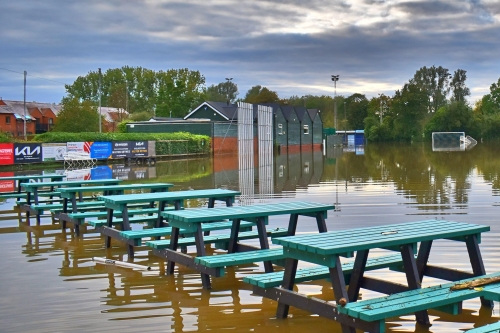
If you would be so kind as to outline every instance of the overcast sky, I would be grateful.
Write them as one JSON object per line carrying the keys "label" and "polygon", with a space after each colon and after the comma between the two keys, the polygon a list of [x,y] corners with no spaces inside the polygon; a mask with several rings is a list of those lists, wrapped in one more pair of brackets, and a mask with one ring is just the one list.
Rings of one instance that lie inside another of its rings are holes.
{"label": "overcast sky", "polygon": [[467,70],[467,84],[472,93],[471,103],[489,92],[489,86],[500,78],[500,0],[395,1],[355,0],[279,0],[273,1],[251,0],[178,0],[97,0],[77,1],[55,0],[0,0],[0,98],[14,100],[23,100],[23,71],[27,71],[27,101],[59,102],[65,93],[64,83],[72,84],[75,79],[101,67],[103,71],[127,65],[159,70],[174,68],[187,68],[200,71],[205,77],[207,86],[224,81],[226,77],[232,77],[242,97],[251,86],[259,84],[277,92],[279,96],[335,94],[331,74],[338,74],[337,94],[346,95],[361,93],[370,98],[380,93],[391,95],[413,76],[419,67],[436,65],[448,68],[452,74],[457,68]]}

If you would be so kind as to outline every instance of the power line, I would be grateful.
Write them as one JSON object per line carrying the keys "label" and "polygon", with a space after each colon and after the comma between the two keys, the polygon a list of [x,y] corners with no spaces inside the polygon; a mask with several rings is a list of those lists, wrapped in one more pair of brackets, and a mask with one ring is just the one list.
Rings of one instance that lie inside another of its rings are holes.
{"label": "power line", "polygon": [[[27,74],[27,76],[29,76],[35,78],[40,79],[57,83],[61,84],[66,85],[66,83],[50,79],[45,78],[32,75]],[[23,72],[19,72],[12,70],[0,67],[1,70],[3,70],[15,73],[24,75],[24,73]]]}

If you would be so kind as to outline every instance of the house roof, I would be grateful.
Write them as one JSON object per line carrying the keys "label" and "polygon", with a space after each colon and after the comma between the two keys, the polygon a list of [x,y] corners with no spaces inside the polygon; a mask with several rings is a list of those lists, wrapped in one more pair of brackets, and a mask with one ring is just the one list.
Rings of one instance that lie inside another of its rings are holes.
{"label": "house roof", "polygon": [[187,115],[183,118],[186,120],[193,114],[202,108],[209,108],[218,114],[226,120],[237,120],[237,104],[228,104],[225,102],[218,102],[206,101],[201,104]]}
{"label": "house roof", "polygon": [[[24,101],[0,100],[0,113],[8,113],[16,115],[16,119],[24,119]],[[43,114],[50,109],[56,116],[58,114],[62,106],[50,103],[30,102],[26,102],[26,112],[27,110],[26,119],[29,120],[33,120],[36,118],[30,115],[30,111],[37,109]]]}
{"label": "house roof", "polygon": [[307,109],[307,111],[309,114],[312,121],[314,122],[314,121],[316,117],[317,114],[318,116],[319,110],[317,109]]}
{"label": "house roof", "polygon": [[295,111],[293,106],[287,105],[283,105],[285,106],[281,106],[281,109],[285,118],[288,122],[292,120],[292,117],[296,115]]}
{"label": "house roof", "polygon": [[[101,107],[100,109],[101,115],[103,115],[104,116],[106,121],[109,122],[115,122],[120,119],[118,119],[118,115],[121,114],[125,116],[125,117],[129,115],[129,113],[125,110],[120,108],[108,107]],[[98,107],[98,111],[99,113],[99,109]]]}
{"label": "house roof", "polygon": [[308,113],[306,108],[301,106],[295,106],[295,111],[300,122],[302,122],[304,121],[304,117],[309,117],[309,113]]}

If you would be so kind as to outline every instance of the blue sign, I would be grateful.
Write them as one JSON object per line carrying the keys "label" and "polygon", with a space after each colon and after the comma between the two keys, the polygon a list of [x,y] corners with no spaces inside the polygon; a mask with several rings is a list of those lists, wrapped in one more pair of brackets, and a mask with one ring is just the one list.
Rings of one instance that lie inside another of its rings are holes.
{"label": "blue sign", "polygon": [[106,166],[99,166],[92,169],[91,170],[91,179],[94,180],[113,179],[113,175],[112,170],[110,167]]}
{"label": "blue sign", "polygon": [[90,154],[91,158],[102,159],[107,159],[111,156],[112,152],[112,146],[111,142],[93,142],[90,148]]}

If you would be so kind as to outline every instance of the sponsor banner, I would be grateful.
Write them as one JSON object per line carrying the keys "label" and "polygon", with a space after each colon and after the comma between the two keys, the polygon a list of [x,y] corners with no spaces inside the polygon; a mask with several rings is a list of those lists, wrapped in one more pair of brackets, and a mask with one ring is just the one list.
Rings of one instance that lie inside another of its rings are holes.
{"label": "sponsor banner", "polygon": [[69,181],[79,181],[90,180],[91,178],[91,169],[78,169],[76,170],[68,170],[66,173],[66,180]]}
{"label": "sponsor banner", "polygon": [[112,169],[108,166],[99,166],[92,169],[91,170],[91,179],[94,180],[113,179],[113,174]]}
{"label": "sponsor banner", "polygon": [[130,157],[130,142],[126,141],[114,141],[116,142],[112,142],[112,152],[111,157],[114,158],[123,158]]}
{"label": "sponsor banner", "polygon": [[132,141],[131,143],[130,141],[131,151],[131,157],[147,157],[148,155],[148,141]]}
{"label": "sponsor banner", "polygon": [[107,159],[111,157],[112,153],[112,143],[110,142],[93,142],[90,147],[90,156],[91,158],[102,159]]}
{"label": "sponsor banner", "polygon": [[148,148],[148,141],[120,141],[112,143],[112,151],[111,158],[126,158],[143,157],[147,157],[149,149]]}
{"label": "sponsor banner", "polygon": [[42,148],[41,144],[37,143],[14,143],[14,164],[21,163],[35,163],[42,162]]}
{"label": "sponsor banner", "polygon": [[66,152],[67,148],[66,144],[50,143],[46,144],[42,144],[42,153],[43,161],[63,161],[64,159],[64,155]]}
{"label": "sponsor banner", "polygon": [[10,165],[14,164],[14,144],[12,143],[0,143],[0,165]]}
{"label": "sponsor banner", "polygon": [[129,173],[131,172],[132,168],[129,166],[128,166],[121,164],[122,165],[117,164],[113,164],[112,167],[112,178],[124,180],[128,180],[129,178]]}
{"label": "sponsor banner", "polygon": [[[5,181],[0,181],[0,192],[14,192],[16,189],[14,180],[3,180]],[[10,177],[14,176],[14,172],[0,172],[0,177]]]}
{"label": "sponsor banner", "polygon": [[84,154],[88,154],[90,158],[90,154],[92,142],[68,142],[67,145],[67,152],[76,152]]}

